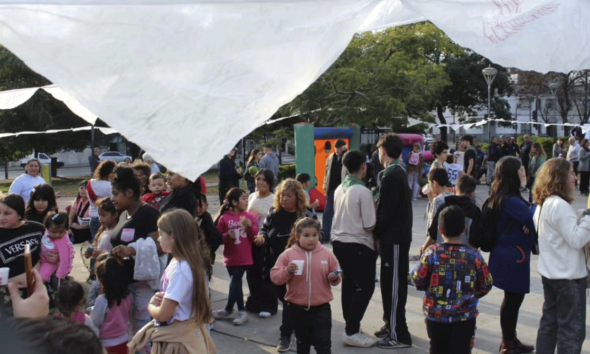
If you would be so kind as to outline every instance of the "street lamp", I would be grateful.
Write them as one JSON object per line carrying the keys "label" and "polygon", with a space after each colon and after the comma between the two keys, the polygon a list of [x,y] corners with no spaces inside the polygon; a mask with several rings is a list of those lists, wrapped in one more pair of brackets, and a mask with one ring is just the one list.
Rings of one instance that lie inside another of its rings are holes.
{"label": "street lamp", "polygon": [[494,68],[490,66],[488,67],[483,69],[482,72],[487,83],[488,87],[488,118],[489,122],[488,131],[488,142],[492,141],[491,140],[491,130],[492,126],[491,117],[491,85],[493,82],[497,73],[497,69]]}
{"label": "street lamp", "polygon": [[[549,87],[552,94],[554,100],[556,100],[556,93],[560,86],[560,84],[556,82],[553,82],[549,84]],[[554,139],[557,135],[557,127],[558,126],[554,125],[553,134]],[[554,120],[556,120],[555,117],[555,111],[557,102],[554,101],[553,107],[554,115]]]}

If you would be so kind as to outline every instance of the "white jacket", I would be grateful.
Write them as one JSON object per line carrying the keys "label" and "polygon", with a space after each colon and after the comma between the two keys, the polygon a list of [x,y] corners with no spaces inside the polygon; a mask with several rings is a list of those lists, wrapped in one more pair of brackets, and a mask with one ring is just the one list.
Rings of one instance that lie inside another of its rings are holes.
{"label": "white jacket", "polygon": [[583,250],[584,246],[590,242],[590,216],[584,216],[578,221],[578,215],[572,205],[557,196],[551,196],[544,201],[542,207],[537,207],[534,216],[534,221],[539,237],[539,247],[538,272],[544,277],[551,279],[567,279],[571,280],[583,278],[588,275],[585,256]]}

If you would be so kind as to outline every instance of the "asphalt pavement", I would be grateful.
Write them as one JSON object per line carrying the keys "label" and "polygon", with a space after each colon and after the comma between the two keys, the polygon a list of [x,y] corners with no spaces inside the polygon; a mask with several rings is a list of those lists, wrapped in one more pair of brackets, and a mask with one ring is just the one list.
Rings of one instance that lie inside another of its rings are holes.
{"label": "asphalt pavement", "polygon": [[[281,309],[277,315],[264,319],[249,313],[249,321],[241,326],[234,326],[230,319],[217,321],[212,332],[212,337],[217,347],[217,353],[240,354],[276,353],[276,345],[279,338],[279,329],[281,322]],[[479,302],[480,315],[477,319],[477,328],[474,353],[497,353],[501,338],[499,311],[504,293],[499,289],[495,288]],[[531,267],[531,292],[525,298],[519,314],[518,338],[525,343],[535,343],[543,302],[543,295],[541,279],[537,271],[537,256],[533,256]],[[410,286],[406,309],[408,323],[413,340],[413,348],[396,350],[402,354],[428,353],[429,343],[425,328],[422,306],[423,293]],[[377,348],[355,348],[343,346],[341,339],[344,328],[344,324],[340,302],[341,294],[339,286],[332,288],[334,299],[331,303],[332,313],[332,353],[385,353],[391,351]],[[210,284],[212,296],[213,310],[222,308],[226,305],[229,282],[229,278],[223,263],[222,246],[217,253],[213,279]],[[425,220],[424,216],[427,200],[423,198],[413,202],[413,239],[410,255],[417,255],[425,237]],[[362,329],[364,333],[372,334],[382,326],[382,305],[379,282],[377,283],[373,297],[362,322]],[[80,258],[77,246],[74,270],[72,274],[76,280],[84,281],[88,274]],[[480,205],[488,194],[488,187],[479,185],[476,192]],[[590,353],[590,326],[587,325],[583,353]],[[216,197],[210,196],[210,212],[214,215],[219,207]],[[586,207],[587,198],[578,196],[574,206],[581,209]],[[586,323],[590,324],[589,306],[590,298],[587,298]],[[60,198],[60,206],[71,202],[71,198]],[[247,284],[244,276],[244,294],[248,294]],[[411,270],[416,266],[417,260],[410,263]],[[484,258],[488,260],[488,254],[484,253]],[[291,348],[295,353],[295,343]],[[379,259],[376,268],[379,270]],[[330,245],[325,246],[331,250]]]}

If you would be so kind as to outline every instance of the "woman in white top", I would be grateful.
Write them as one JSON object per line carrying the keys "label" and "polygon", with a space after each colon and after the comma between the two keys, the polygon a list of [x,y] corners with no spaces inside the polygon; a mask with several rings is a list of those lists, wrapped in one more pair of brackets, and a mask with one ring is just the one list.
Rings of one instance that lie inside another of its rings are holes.
{"label": "woman in white top", "polygon": [[101,162],[95,170],[93,178],[87,184],[87,192],[90,203],[90,228],[92,241],[93,241],[100,226],[98,211],[95,203],[98,199],[112,196],[111,187],[111,182],[114,176],[114,171],[117,165],[114,161],[106,160]]}
{"label": "woman in white top", "polygon": [[39,176],[41,169],[41,162],[37,159],[33,158],[33,159],[28,160],[25,166],[25,173],[16,178],[10,186],[9,193],[19,194],[24,200],[26,205],[30,198],[31,192],[34,186],[40,184],[45,184],[47,183],[43,178]]}
{"label": "woman in white top", "polygon": [[535,210],[534,219],[539,239],[539,248],[538,271],[542,277],[544,296],[543,312],[536,342],[537,353],[554,353],[556,348],[558,353],[580,353],[585,338],[586,300],[585,296],[588,272],[583,248],[590,240],[590,217],[587,210],[580,220],[573,206],[576,178],[572,163],[564,159],[554,158],[547,161],[538,172],[533,191],[534,201],[539,207]]}
{"label": "woman in white top", "polygon": [[[273,285],[263,281],[263,270],[265,254],[265,247],[255,246],[252,250],[253,260],[254,264],[246,270],[246,276],[250,293],[246,302],[246,307],[247,311],[257,313],[263,318],[269,317],[273,314],[265,310],[267,302],[277,302],[272,290],[267,287]],[[274,185],[274,175],[272,171],[268,169],[260,169],[254,177],[255,181],[256,191],[249,196],[247,211],[253,214],[258,222],[259,228],[263,225],[267,215],[272,207],[275,196],[272,192]]]}

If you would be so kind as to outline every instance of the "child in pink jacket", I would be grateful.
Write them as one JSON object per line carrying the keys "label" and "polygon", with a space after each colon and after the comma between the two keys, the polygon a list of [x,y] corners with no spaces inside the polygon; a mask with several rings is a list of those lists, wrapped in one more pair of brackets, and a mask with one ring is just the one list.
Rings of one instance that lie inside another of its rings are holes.
{"label": "child in pink jacket", "polygon": [[271,270],[271,279],[277,285],[287,284],[287,292],[284,299],[288,302],[287,309],[292,320],[297,342],[297,353],[309,353],[312,344],[318,354],[331,353],[331,330],[332,324],[330,302],[333,298],[331,286],[337,286],[341,280],[339,267],[335,256],[319,243],[320,224],[315,220],[307,217],[298,220],[295,224],[290,238],[287,245],[287,250],[280,255],[275,265]]}
{"label": "child in pink jacket", "polygon": [[223,204],[215,221],[218,229],[223,237],[224,251],[223,249],[224,263],[230,276],[230,280],[228,298],[226,308],[213,311],[213,318],[218,319],[227,317],[231,315],[236,304],[238,309],[238,315],[233,321],[233,325],[240,325],[247,322],[247,313],[244,304],[242,286],[242,279],[247,267],[253,265],[252,250],[252,244],[258,232],[258,224],[254,216],[246,211],[248,203],[248,194],[243,190],[234,187],[227,192]]}
{"label": "child in pink jacket", "polygon": [[[68,235],[69,221],[68,215],[64,212],[50,212],[45,216],[44,224],[46,231],[41,240],[41,264],[39,272],[44,282],[48,282],[55,272],[56,277],[63,280],[71,271],[73,267],[74,249]],[[48,262],[47,257],[47,253],[55,253],[59,254],[59,262],[56,264]]]}

